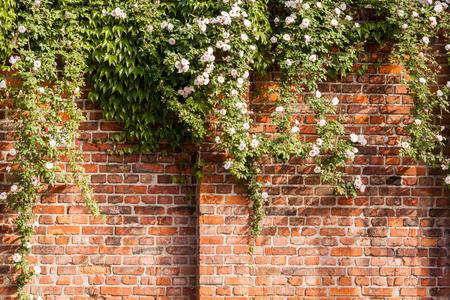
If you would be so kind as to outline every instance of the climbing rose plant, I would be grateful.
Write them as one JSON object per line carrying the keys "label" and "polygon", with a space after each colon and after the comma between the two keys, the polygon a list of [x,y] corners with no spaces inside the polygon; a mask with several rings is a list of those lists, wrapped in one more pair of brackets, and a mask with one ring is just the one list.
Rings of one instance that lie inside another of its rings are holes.
{"label": "climbing rose plant", "polygon": [[[16,269],[19,299],[41,299],[42,295],[28,295],[24,286],[42,272],[39,266],[30,266],[28,258],[34,243],[32,233],[39,224],[32,209],[38,195],[62,183],[77,185],[93,215],[100,217],[100,211],[93,197],[88,178],[79,164],[81,157],[76,144],[82,113],[76,106],[86,79],[93,88],[89,95],[90,99],[100,102],[105,118],[123,123],[125,130],[115,137],[116,141],[132,141],[132,146],[115,152],[119,154],[138,152],[157,151],[160,140],[165,139],[174,149],[190,142],[200,145],[204,140],[213,141],[227,156],[222,168],[248,183],[252,204],[251,235],[257,236],[261,229],[260,221],[264,218],[264,206],[269,197],[259,176],[265,157],[285,162],[297,156],[309,164],[314,164],[314,169],[336,194],[354,197],[365,190],[364,180],[359,176],[352,178],[343,172],[345,167],[368,142],[365,136],[356,134],[346,135],[339,97],[322,94],[317,85],[329,77],[338,80],[353,72],[353,67],[364,54],[364,41],[388,42],[393,48],[390,62],[404,66],[404,81],[413,100],[412,121],[406,131],[409,135],[400,141],[401,153],[448,171],[450,161],[441,151],[445,143],[440,122],[442,112],[448,112],[450,84],[438,81],[439,67],[430,43],[440,31],[448,41],[449,24],[448,3],[436,1],[384,1],[380,0],[344,1],[217,0],[213,1],[103,1],[68,0],[64,1],[18,0],[2,2],[0,52],[6,63],[2,68],[9,78],[0,78],[0,95],[15,126],[16,142],[9,152],[13,164],[6,169],[14,175],[11,190],[0,195],[18,215],[13,221],[21,243],[12,259]],[[248,92],[252,72],[264,72],[268,66],[275,66],[282,71],[281,79],[271,89],[263,91],[275,102],[270,119],[276,129],[273,135],[255,131],[252,124],[257,114],[249,105]],[[300,108],[315,116],[317,139],[312,142],[302,139],[303,127],[298,112]],[[380,16],[377,23],[355,20],[360,9],[372,9]],[[450,175],[445,175],[443,185],[450,186]]]}

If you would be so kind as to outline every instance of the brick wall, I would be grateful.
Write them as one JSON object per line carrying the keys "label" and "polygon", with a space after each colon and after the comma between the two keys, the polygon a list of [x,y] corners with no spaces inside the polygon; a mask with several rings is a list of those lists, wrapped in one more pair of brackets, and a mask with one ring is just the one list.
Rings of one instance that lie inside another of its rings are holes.
{"label": "brick wall", "polygon": [[[254,241],[248,239],[249,205],[244,184],[237,182],[222,167],[223,155],[216,152],[212,144],[207,143],[199,149],[192,148],[192,154],[172,153],[163,158],[160,154],[110,156],[105,153],[114,146],[108,140],[110,135],[121,130],[117,124],[105,122],[97,106],[86,100],[81,101],[80,106],[88,118],[80,130],[86,170],[91,174],[96,196],[108,221],[103,224],[89,216],[76,193],[63,187],[51,187],[35,207],[40,223],[34,244],[32,261],[43,267],[43,276],[32,287],[32,291],[59,300],[67,299],[106,298],[113,300],[188,299],[424,299],[447,299],[450,295],[449,241],[450,217],[450,192],[440,187],[442,176],[438,171],[398,156],[397,140],[403,135],[403,126],[412,121],[408,114],[412,102],[404,86],[399,84],[401,77],[398,67],[385,64],[362,76],[352,75],[339,82],[330,81],[321,86],[322,94],[340,97],[342,112],[349,116],[347,131],[365,135],[369,143],[361,148],[355,162],[346,169],[351,174],[360,174],[368,187],[365,193],[354,199],[335,197],[313,172],[312,162],[294,159],[288,164],[267,162],[262,177],[267,184],[266,191],[271,195],[262,234]],[[13,291],[10,257],[14,251],[14,238],[9,221],[11,214],[3,209],[0,218],[0,299],[8,299]],[[12,144],[5,118],[8,112],[2,107],[0,180],[5,191],[11,179],[4,171],[10,158],[6,154]],[[191,160],[199,157],[206,160],[205,176],[200,187],[176,162],[183,158]],[[300,102],[298,119],[306,140],[313,140],[315,127],[313,118]],[[269,105],[258,115],[254,129],[271,134],[274,129],[266,121],[274,107]],[[273,83],[278,76],[275,71],[264,78],[254,78],[252,88]],[[361,62],[370,64],[388,53],[369,48],[372,52]],[[196,192],[197,205],[184,204],[184,195],[190,190]],[[438,78],[442,85],[449,80],[446,58],[442,57],[443,75]],[[187,185],[172,183],[171,175],[187,178]],[[247,254],[249,242],[257,244],[253,258]],[[262,107],[257,98],[250,103],[255,111]],[[448,127],[450,119],[445,117],[444,124]],[[443,50],[438,40],[435,48]]]}

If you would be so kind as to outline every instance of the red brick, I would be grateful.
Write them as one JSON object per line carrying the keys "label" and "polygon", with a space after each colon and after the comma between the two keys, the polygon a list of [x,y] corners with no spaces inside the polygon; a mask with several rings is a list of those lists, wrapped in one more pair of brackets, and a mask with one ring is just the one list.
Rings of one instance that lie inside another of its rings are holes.
{"label": "red brick", "polygon": [[361,256],[362,254],[362,248],[332,248],[331,253],[331,255],[336,256]]}

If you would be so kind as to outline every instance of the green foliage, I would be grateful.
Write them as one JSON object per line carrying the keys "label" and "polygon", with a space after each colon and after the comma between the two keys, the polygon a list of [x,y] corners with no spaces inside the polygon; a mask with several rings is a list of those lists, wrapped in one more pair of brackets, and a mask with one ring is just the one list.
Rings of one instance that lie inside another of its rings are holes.
{"label": "green foliage", "polygon": [[3,62],[10,54],[12,50],[11,40],[13,39],[13,36],[10,34],[13,28],[12,29],[16,16],[16,0],[2,0],[0,3],[0,62]]}
{"label": "green foliage", "polygon": [[0,100],[13,99],[14,103],[9,115],[15,127],[14,133],[17,142],[11,151],[14,181],[8,196],[8,206],[18,212],[15,222],[15,229],[19,236],[20,246],[12,259],[18,275],[17,280],[19,299],[24,300],[29,298],[24,288],[34,275],[39,276],[38,266],[31,267],[27,257],[31,254],[31,246],[34,242],[32,236],[37,220],[32,208],[36,200],[37,194],[43,187],[43,182],[51,186],[63,183],[76,185],[84,197],[86,205],[94,216],[101,217],[100,212],[90,187],[90,178],[82,174],[84,171],[78,164],[82,157],[74,142],[77,137],[80,123],[84,119],[75,102],[80,95],[80,87],[84,86],[83,74],[86,67],[83,55],[84,51],[77,13],[67,13],[76,2],[63,2],[56,6],[49,2],[17,1],[15,23],[9,27],[10,32],[7,36],[15,36],[14,41],[1,51],[10,50],[14,55],[7,59],[8,65],[2,67],[2,71],[12,74],[21,80],[17,84],[1,78],[2,86],[0,92]]}

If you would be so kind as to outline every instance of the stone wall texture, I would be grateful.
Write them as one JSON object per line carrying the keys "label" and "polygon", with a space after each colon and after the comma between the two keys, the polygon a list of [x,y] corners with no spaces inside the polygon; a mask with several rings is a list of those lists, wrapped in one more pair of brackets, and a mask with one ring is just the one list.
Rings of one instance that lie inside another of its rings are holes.
{"label": "stone wall texture", "polygon": [[[30,286],[32,293],[44,296],[48,299],[168,300],[281,299],[450,299],[450,191],[440,187],[443,176],[440,171],[398,156],[397,142],[404,134],[404,127],[412,121],[409,112],[412,104],[405,85],[401,85],[401,68],[385,63],[375,69],[371,63],[388,55],[388,51],[368,47],[370,52],[361,64],[369,64],[369,71],[364,75],[353,74],[341,80],[321,84],[323,95],[339,96],[341,113],[349,117],[346,127],[349,132],[366,135],[368,146],[360,147],[355,163],[347,167],[348,174],[361,175],[368,188],[366,192],[353,199],[334,196],[313,172],[313,162],[293,159],[287,164],[266,160],[261,177],[267,184],[265,189],[270,195],[262,234],[254,240],[249,238],[248,220],[251,206],[246,196],[246,185],[237,181],[221,166],[225,155],[217,152],[210,142],[198,148],[190,146],[191,154],[174,152],[161,145],[161,150],[168,150],[167,156],[156,153],[138,155],[110,156],[107,151],[116,147],[108,138],[121,130],[121,126],[104,120],[99,106],[85,99],[78,104],[88,119],[80,129],[80,144],[85,160],[84,166],[91,177],[96,197],[108,221],[104,224],[89,215],[75,189],[63,186],[48,187],[34,208],[40,224],[34,240],[32,262],[41,266],[44,274]],[[10,220],[14,215],[0,203],[0,300],[12,299],[15,290],[13,271],[10,262],[16,242]],[[273,135],[274,129],[269,122],[269,114],[275,108],[269,97],[252,98],[252,92],[258,87],[276,83],[278,73],[274,71],[265,77],[254,76],[250,92],[250,108],[257,112],[253,130]],[[13,143],[7,120],[8,110],[3,105],[0,110],[1,123],[0,132],[0,189],[8,191],[11,179],[6,169],[11,159],[7,153]],[[314,139],[315,126],[314,117],[301,104],[304,98],[300,95],[298,119],[301,123],[300,133],[309,141]],[[201,186],[193,180],[189,170],[176,164],[182,159],[193,161],[199,158],[206,160]],[[442,55],[439,60],[443,68],[438,82],[445,84],[449,79],[448,59]],[[185,203],[185,195],[190,191],[195,193],[193,204]],[[447,115],[442,121],[448,136],[450,119]],[[248,243],[256,245],[253,257],[248,255]],[[186,179],[186,184],[173,183],[172,176]],[[443,41],[436,40],[434,48],[443,52]],[[263,100],[269,101],[269,106],[262,107]]]}

